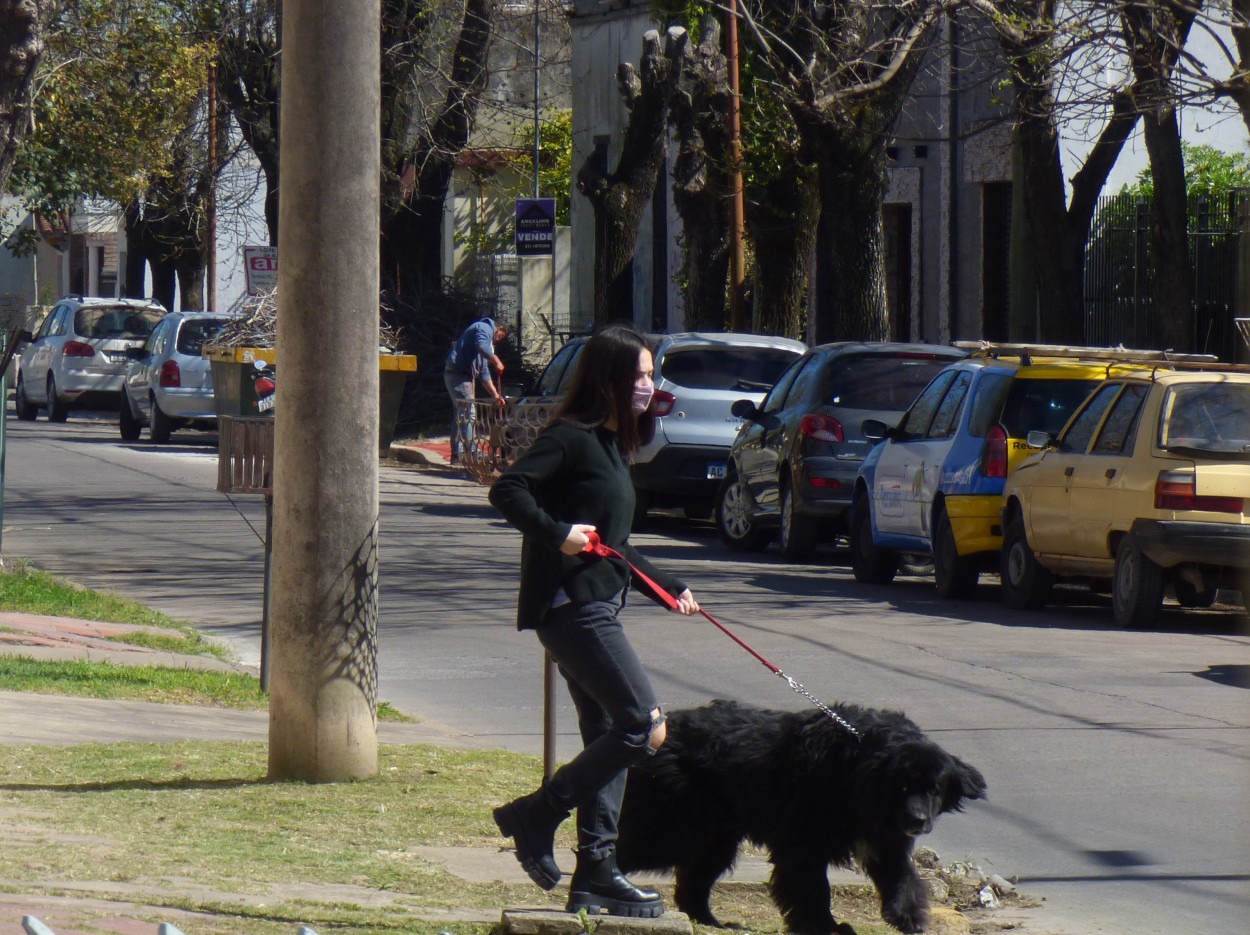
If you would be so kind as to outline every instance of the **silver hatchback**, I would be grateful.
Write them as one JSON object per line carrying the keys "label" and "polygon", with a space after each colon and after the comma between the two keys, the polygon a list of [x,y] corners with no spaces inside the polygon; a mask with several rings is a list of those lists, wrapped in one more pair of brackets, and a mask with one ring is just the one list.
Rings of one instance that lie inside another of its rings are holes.
{"label": "silver hatchback", "polygon": [[204,345],[217,335],[231,319],[230,315],[208,312],[177,312],[166,315],[153,331],[145,344],[131,352],[133,360],[127,369],[119,415],[119,431],[123,440],[138,440],[143,425],[148,425],[152,442],[166,443],[177,428],[190,423],[210,427],[216,424],[216,410],[210,362],[201,355]]}
{"label": "silver hatchback", "polygon": [[166,312],[160,304],[145,300],[70,296],[56,304],[20,356],[15,397],[17,418],[34,421],[41,405],[45,408],[50,422],[65,422],[71,408],[116,408],[120,400],[123,377],[130,359],[130,350],[143,344]]}

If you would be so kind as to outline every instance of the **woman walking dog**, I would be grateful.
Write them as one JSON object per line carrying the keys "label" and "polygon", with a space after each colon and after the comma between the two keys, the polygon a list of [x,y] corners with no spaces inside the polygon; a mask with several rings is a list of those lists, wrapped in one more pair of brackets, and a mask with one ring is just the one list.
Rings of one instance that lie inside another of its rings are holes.
{"label": "woman walking dog", "polygon": [[[646,673],[626,636],[619,616],[631,579],[628,561],[677,597],[677,613],[696,614],[700,607],[684,583],[656,569],[627,542],[635,504],[627,459],[654,434],[652,353],[643,336],[630,327],[612,324],[595,333],[584,347],[568,394],[548,426],[531,447],[493,484],[489,500],[523,536],[517,624],[519,629],[533,629],[565,679],[577,712],[584,749],[534,792],[497,808],[493,814],[502,834],[514,840],[518,860],[536,885],[551,890],[562,876],[553,854],[556,828],[576,808],[578,845],[567,910],[655,918],[664,912],[660,894],[634,885],[616,868],[615,843],[627,769],[655,752],[665,739],[664,717]],[[593,534],[626,558],[599,558],[584,552]]]}

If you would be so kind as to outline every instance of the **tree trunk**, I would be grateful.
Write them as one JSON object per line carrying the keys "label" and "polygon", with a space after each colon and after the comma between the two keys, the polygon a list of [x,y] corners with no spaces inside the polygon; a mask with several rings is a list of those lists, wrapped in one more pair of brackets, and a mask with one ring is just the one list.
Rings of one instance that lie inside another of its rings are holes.
{"label": "tree trunk", "polygon": [[780,173],[758,197],[748,198],[746,218],[754,248],[754,279],[752,287],[752,330],[758,333],[805,339],[802,312],[807,295],[812,255],[820,213],[820,202],[816,169],[796,163],[789,171]]}
{"label": "tree trunk", "polygon": [[673,170],[673,200],[682,221],[682,244],[684,248],[685,318],[687,328],[700,331],[721,331],[726,329],[726,289],[729,264],[729,201],[731,197],[729,115],[731,101],[725,54],[720,49],[721,33],[719,20],[707,14],[700,21],[700,40],[697,46],[686,46],[671,103],[671,120],[676,132],[678,151]]}
{"label": "tree trunk", "polygon": [[[442,237],[443,209],[457,157],[468,143],[479,103],[489,77],[488,64],[495,14],[493,0],[467,0],[449,73],[447,89],[441,109],[415,147],[402,150],[407,156],[395,156],[411,130],[412,113],[409,108],[406,123],[394,109],[394,95],[402,93],[402,76],[388,72],[383,109],[388,121],[384,137],[384,193],[391,195],[383,203],[381,262],[383,288],[393,296],[412,300],[424,292],[442,291]],[[399,12],[388,6],[383,20],[394,25]],[[407,166],[412,170],[412,187],[405,190],[402,180]]]}
{"label": "tree trunk", "polygon": [[258,159],[264,178],[264,213],[270,244],[276,244],[278,235],[279,133],[280,55],[280,4],[269,0],[255,4],[249,16],[226,23],[219,34],[218,74],[221,93],[245,142]]}
{"label": "tree trunk", "polygon": [[1193,302],[1188,231],[1188,204],[1180,133],[1175,109],[1168,108],[1145,114],[1143,119],[1145,142],[1150,159],[1154,190],[1151,206],[1151,238],[1155,269],[1152,297],[1156,343],[1160,348],[1191,352],[1195,348]]}
{"label": "tree trunk", "polygon": [[818,182],[821,208],[816,244],[816,288],[812,342],[824,343],[845,340],[883,341],[890,338],[884,274],[884,235],[881,210],[885,189],[883,148],[875,145],[857,162],[838,165],[827,159],[821,166]]}
{"label": "tree trunk", "polygon": [[1162,348],[1186,351],[1194,346],[1194,313],[1187,225],[1188,213],[1185,176],[1173,78],[1173,71],[1185,44],[1195,14],[1202,6],[1200,1],[1190,8],[1183,5],[1125,4],[1122,13],[1139,104],[1143,112],[1143,131],[1150,160],[1154,191],[1151,207],[1152,250],[1156,267],[1152,291],[1152,315],[1156,343]]}
{"label": "tree trunk", "polygon": [[623,62],[618,71],[618,83],[630,115],[624,134],[620,158],[614,171],[607,172],[605,153],[592,153],[578,173],[577,188],[593,205],[596,224],[594,298],[594,324],[599,325],[615,320],[634,320],[632,264],[636,248],[637,232],[650,202],[664,161],[671,87],[688,35],[685,30],[676,27],[670,28],[663,46],[656,30],[645,33],[639,71]]}
{"label": "tree trunk", "polygon": [[51,0],[0,0],[0,193],[5,191],[20,142],[30,125],[30,97],[33,80],[44,51],[44,33],[57,4]]}

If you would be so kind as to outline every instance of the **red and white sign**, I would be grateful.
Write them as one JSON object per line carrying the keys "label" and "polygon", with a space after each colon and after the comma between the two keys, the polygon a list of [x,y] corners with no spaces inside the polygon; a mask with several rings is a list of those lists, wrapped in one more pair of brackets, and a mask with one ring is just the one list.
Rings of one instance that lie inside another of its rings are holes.
{"label": "red and white sign", "polygon": [[248,295],[255,295],[275,289],[277,285],[277,246],[243,246],[243,253],[246,281],[246,290]]}

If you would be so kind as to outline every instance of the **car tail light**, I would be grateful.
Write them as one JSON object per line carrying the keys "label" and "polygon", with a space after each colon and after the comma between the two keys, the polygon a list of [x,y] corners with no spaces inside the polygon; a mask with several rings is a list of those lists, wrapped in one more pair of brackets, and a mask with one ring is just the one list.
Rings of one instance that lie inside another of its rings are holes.
{"label": "car tail light", "polygon": [[161,365],[158,381],[159,385],[163,387],[181,387],[181,382],[180,368],[175,360],[167,360]]}
{"label": "car tail light", "polygon": [[831,416],[816,414],[807,414],[802,417],[799,423],[800,433],[804,436],[820,442],[844,442],[844,432],[842,424],[835,418]]}
{"label": "car tail light", "polygon": [[1200,511],[1230,513],[1242,513],[1244,508],[1244,498],[1213,496],[1197,496],[1195,490],[1195,475],[1187,472],[1163,471],[1158,476],[1155,487],[1155,508],[1163,510]]}
{"label": "car tail light", "polygon": [[815,477],[810,477],[808,480],[809,484],[814,487],[828,489],[838,489],[842,486],[839,480],[835,478]]}
{"label": "car tail light", "polygon": [[652,399],[652,406],[654,411],[657,416],[668,416],[674,409],[676,402],[676,397],[671,393],[658,389],[654,391]]}
{"label": "car tail light", "polygon": [[70,340],[66,342],[62,352],[64,357],[91,357],[95,356],[95,349],[92,345],[82,342]]}
{"label": "car tail light", "polygon": [[1007,434],[1001,425],[994,425],[987,431],[985,447],[982,463],[982,474],[988,478],[1006,478],[1008,471],[1008,455]]}

